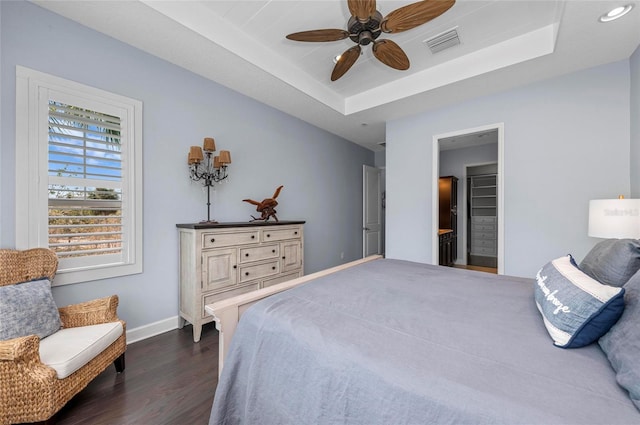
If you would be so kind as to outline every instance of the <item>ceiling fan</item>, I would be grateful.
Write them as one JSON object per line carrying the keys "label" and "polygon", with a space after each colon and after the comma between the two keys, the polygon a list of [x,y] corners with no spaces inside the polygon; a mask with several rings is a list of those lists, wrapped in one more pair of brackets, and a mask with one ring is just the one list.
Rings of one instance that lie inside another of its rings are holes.
{"label": "ceiling fan", "polygon": [[372,50],[375,57],[383,63],[397,70],[407,70],[410,65],[407,55],[395,42],[387,39],[377,40],[381,33],[399,33],[419,26],[441,15],[454,5],[455,0],[429,0],[419,1],[399,8],[391,12],[385,17],[376,9],[376,0],[347,0],[351,16],[347,24],[348,31],[340,29],[321,29],[292,33],[285,37],[290,40],[308,42],[322,42],[337,41],[349,38],[357,44],[344,52],[337,60],[331,76],[331,81],[335,81],[344,75],[357,60],[361,52],[361,47],[373,43]]}

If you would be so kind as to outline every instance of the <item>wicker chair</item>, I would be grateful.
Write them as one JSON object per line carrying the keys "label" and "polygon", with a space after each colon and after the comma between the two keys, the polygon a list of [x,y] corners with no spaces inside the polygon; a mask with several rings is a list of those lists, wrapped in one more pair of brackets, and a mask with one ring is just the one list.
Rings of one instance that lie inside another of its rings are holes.
{"label": "wicker chair", "polygon": [[[102,352],[82,367],[64,379],[58,379],[55,370],[40,362],[39,347],[40,341],[37,335],[26,336],[0,342],[0,425],[28,422],[53,422],[52,417],[75,395],[86,387],[88,383],[114,362],[117,372],[124,371],[124,354],[126,349],[125,322],[118,319],[116,311],[118,303],[118,296],[108,297],[59,309],[63,329],[68,328],[120,321],[123,327],[122,335]],[[56,254],[48,249],[37,248],[24,251],[9,250],[5,249],[0,250],[0,286],[4,286],[46,277],[52,280],[57,270],[58,260]]]}

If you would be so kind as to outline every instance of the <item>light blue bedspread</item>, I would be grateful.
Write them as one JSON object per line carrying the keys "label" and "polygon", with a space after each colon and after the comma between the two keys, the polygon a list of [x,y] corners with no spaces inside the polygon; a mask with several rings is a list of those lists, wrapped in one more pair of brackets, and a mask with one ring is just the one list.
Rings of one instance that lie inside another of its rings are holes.
{"label": "light blue bedspread", "polygon": [[244,313],[235,333],[215,395],[210,424],[310,424],[489,424],[640,424],[640,413],[616,382],[614,371],[597,344],[570,350],[555,347],[546,331],[533,299],[533,280],[509,277],[387,259],[381,259],[345,270],[262,300]]}

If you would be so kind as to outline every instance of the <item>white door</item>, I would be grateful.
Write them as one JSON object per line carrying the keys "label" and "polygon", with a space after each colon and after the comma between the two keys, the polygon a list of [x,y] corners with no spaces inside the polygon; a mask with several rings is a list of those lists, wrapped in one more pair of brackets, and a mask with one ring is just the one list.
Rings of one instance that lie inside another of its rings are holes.
{"label": "white door", "polygon": [[363,257],[376,254],[381,254],[382,250],[382,208],[381,197],[382,193],[381,186],[381,170],[372,166],[363,165]]}

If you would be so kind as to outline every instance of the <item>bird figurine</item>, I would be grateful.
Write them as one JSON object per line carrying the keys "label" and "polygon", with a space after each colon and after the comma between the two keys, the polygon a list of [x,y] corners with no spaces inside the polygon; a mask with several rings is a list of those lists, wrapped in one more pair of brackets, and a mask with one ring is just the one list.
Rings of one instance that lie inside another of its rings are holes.
{"label": "bird figurine", "polygon": [[274,194],[272,198],[267,198],[260,202],[254,200],[248,199],[243,199],[243,201],[257,206],[255,210],[261,213],[261,217],[259,218],[252,216],[252,221],[262,220],[266,222],[271,217],[273,217],[277,223],[278,221],[275,208],[278,204],[276,200],[283,186],[281,185],[276,189]]}

